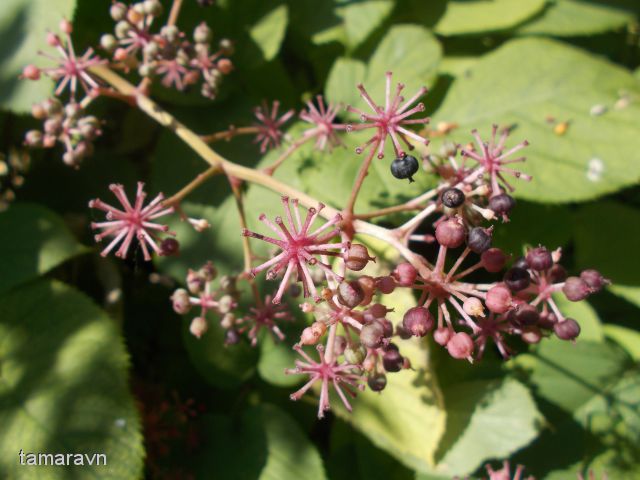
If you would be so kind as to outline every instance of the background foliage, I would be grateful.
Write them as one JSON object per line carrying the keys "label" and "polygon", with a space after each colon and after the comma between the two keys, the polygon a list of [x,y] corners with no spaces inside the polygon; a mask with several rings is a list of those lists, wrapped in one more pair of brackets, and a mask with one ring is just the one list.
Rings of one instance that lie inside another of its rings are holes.
{"label": "background foliage", "polygon": [[[415,370],[392,375],[386,392],[362,394],[351,416],[339,410],[330,419],[317,423],[311,402],[290,403],[288,395],[298,380],[281,374],[293,359],[289,348],[264,339],[259,348],[221,346],[223,331],[210,330],[199,342],[188,334],[188,321],[173,314],[167,297],[188,269],[212,259],[223,273],[242,268],[238,223],[226,182],[216,178],[193,194],[183,206],[188,213],[209,219],[214,228],[200,235],[176,222],[183,255],[146,265],[139,254],[127,263],[98,257],[89,229],[88,198],[108,196],[107,184],[116,181],[131,189],[137,179],[146,179],[152,190],[173,194],[206,166],[178,140],[138,112],[103,99],[94,106],[107,121],[95,155],[77,172],[62,165],[59,151],[33,154],[32,166],[14,204],[0,218],[0,478],[160,478],[191,472],[198,478],[435,479],[461,475],[481,476],[483,463],[510,458],[541,479],[571,479],[590,468],[616,479],[640,478],[640,334],[637,329],[640,304],[640,188],[640,73],[640,7],[634,0],[333,0],[221,0],[206,9],[186,0],[180,23],[186,31],[205,19],[218,35],[236,40],[235,70],[215,102],[156,88],[153,93],[165,107],[195,131],[204,133],[251,123],[251,107],[267,98],[297,108],[314,93],[324,92],[331,101],[359,104],[355,84],[363,80],[374,96],[383,90],[383,73],[389,69],[412,90],[425,83],[432,90],[425,100],[434,127],[445,121],[459,125],[446,138],[467,143],[471,127],[486,133],[492,123],[515,126],[518,136],[530,140],[524,171],[535,176],[530,184],[519,183],[513,221],[498,228],[496,242],[512,254],[537,243],[564,248],[570,272],[593,265],[614,281],[612,286],[585,305],[567,305],[584,329],[576,345],[549,340],[504,364],[492,353],[474,367],[452,360],[426,343],[404,343]],[[73,19],[77,46],[95,45],[112,26],[107,11],[111,0],[4,0],[0,17],[0,116],[2,152],[20,144],[24,130],[36,125],[27,115],[32,104],[48,94],[52,84],[17,81],[22,66],[35,61],[47,29],[55,29],[61,15]],[[276,175],[332,205],[344,204],[360,160],[352,153],[360,137],[346,137],[347,147],[325,156],[303,147]],[[384,161],[375,163],[358,205],[364,210],[380,208],[419,193],[434,181],[423,171],[409,188],[392,178]],[[33,470],[17,466],[18,449],[32,451],[108,453],[108,468]],[[247,165],[268,164],[279,152],[261,158],[255,145],[237,138],[215,147],[230,159]],[[249,219],[279,206],[277,196],[252,186],[247,197]],[[395,295],[388,301],[408,305],[413,299]],[[564,121],[569,126],[562,135],[556,127]],[[377,251],[392,261],[393,252]]]}

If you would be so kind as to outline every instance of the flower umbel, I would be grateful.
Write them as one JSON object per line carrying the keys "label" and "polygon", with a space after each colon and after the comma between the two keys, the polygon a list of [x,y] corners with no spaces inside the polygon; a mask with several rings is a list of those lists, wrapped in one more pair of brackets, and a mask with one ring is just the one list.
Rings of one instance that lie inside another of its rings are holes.
{"label": "flower umbel", "polygon": [[319,255],[340,256],[348,246],[348,242],[332,243],[330,242],[340,234],[340,227],[336,225],[342,220],[342,216],[337,214],[330,220],[315,230],[311,231],[312,226],[324,206],[321,202],[317,208],[309,208],[303,223],[298,208],[298,200],[283,196],[282,201],[286,214],[287,226],[279,215],[275,220],[275,224],[268,219],[265,214],[260,215],[259,219],[272,230],[276,233],[278,238],[269,237],[243,228],[242,235],[259,239],[275,245],[282,250],[278,255],[257,267],[251,269],[252,276],[266,269],[272,268],[267,274],[267,279],[273,279],[284,269],[284,274],[279,289],[271,302],[280,303],[282,296],[292,274],[296,271],[298,280],[303,282],[304,297],[312,296],[317,302],[321,299],[317,292],[309,267],[316,265],[324,271],[325,275],[333,278],[338,282],[342,281],[342,277],[332,271],[331,266],[317,259]]}
{"label": "flower umbel", "polygon": [[158,194],[147,206],[143,206],[146,195],[143,182],[138,182],[136,197],[133,206],[129,201],[121,184],[111,184],[109,187],[122,206],[123,210],[114,207],[98,199],[89,201],[89,207],[99,209],[107,212],[105,222],[91,222],[91,228],[103,230],[95,236],[95,241],[100,242],[106,237],[113,237],[113,239],[101,253],[102,257],[108,255],[118,243],[122,243],[114,255],[121,258],[126,257],[134,237],[138,240],[146,261],[152,260],[148,246],[158,254],[161,254],[160,246],[155,242],[159,239],[155,232],[164,232],[175,237],[175,232],[170,232],[168,226],[153,222],[157,218],[175,212],[173,207],[165,208],[162,203],[164,197],[162,193]]}
{"label": "flower umbel", "polygon": [[375,135],[363,145],[356,149],[356,153],[361,154],[368,146],[378,151],[377,157],[383,159],[387,136],[391,137],[394,150],[397,157],[404,157],[406,154],[401,145],[399,140],[400,138],[410,151],[415,147],[408,141],[407,137],[426,145],[430,142],[423,137],[404,127],[404,125],[419,124],[425,124],[429,122],[429,118],[413,119],[407,119],[415,113],[424,111],[425,107],[421,102],[412,107],[415,102],[427,92],[426,87],[420,88],[416,94],[407,101],[400,95],[405,85],[401,83],[397,84],[395,94],[391,98],[391,83],[392,73],[386,72],[385,107],[377,105],[361,83],[357,86],[362,97],[374,113],[370,114],[351,106],[346,107],[349,111],[359,114],[363,123],[359,125],[347,125],[348,132],[373,128],[377,129]]}
{"label": "flower umbel", "polygon": [[278,113],[280,101],[274,100],[270,112],[268,105],[263,101],[263,105],[255,108],[254,113],[258,121],[255,125],[258,131],[258,134],[254,142],[260,144],[260,152],[265,153],[270,147],[277,148],[281,143],[284,135],[281,129],[282,125],[288,121],[296,112],[292,109],[287,111],[278,119]]}
{"label": "flower umbel", "polygon": [[314,126],[303,133],[303,138],[316,137],[315,147],[319,150],[323,150],[328,146],[330,150],[335,147],[343,145],[342,141],[336,136],[336,130],[345,130],[347,125],[337,124],[333,122],[338,112],[338,107],[330,103],[326,107],[322,95],[316,96],[317,104],[317,108],[311,100],[307,102],[307,110],[300,113],[300,118],[306,122],[313,124]]}
{"label": "flower umbel", "polygon": [[255,307],[250,308],[251,313],[241,320],[241,326],[237,329],[242,334],[245,330],[252,346],[257,346],[259,332],[263,329],[270,331],[273,336],[280,341],[284,340],[285,336],[278,326],[278,322],[294,320],[291,314],[288,310],[288,307],[284,305],[274,305],[270,295],[267,295],[262,304]]}

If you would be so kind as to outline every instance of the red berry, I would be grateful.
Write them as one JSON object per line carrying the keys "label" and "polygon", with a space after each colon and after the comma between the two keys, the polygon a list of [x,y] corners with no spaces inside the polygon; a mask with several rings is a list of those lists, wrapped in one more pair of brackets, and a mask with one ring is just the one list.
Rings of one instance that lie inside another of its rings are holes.
{"label": "red berry", "polygon": [[443,327],[437,329],[434,333],[434,340],[439,344],[443,346],[447,344],[454,332],[447,327]]}
{"label": "red berry", "polygon": [[473,352],[474,348],[474,344],[472,338],[468,334],[463,332],[459,332],[452,336],[448,342],[446,347],[449,353],[453,358],[458,359],[464,359],[469,357]]}
{"label": "red berry", "polygon": [[485,304],[490,311],[501,314],[506,312],[512,307],[512,297],[508,288],[502,285],[496,285],[486,292]]}
{"label": "red berry", "polygon": [[441,245],[448,248],[455,248],[459,246],[464,242],[465,236],[465,229],[461,222],[455,219],[450,219],[439,223],[436,228],[435,235],[438,242]]}

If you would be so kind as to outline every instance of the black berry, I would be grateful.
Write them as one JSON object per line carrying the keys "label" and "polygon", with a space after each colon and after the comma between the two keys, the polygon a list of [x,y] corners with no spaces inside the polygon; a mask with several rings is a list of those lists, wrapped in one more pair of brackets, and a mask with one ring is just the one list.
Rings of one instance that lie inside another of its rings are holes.
{"label": "black berry", "polygon": [[542,247],[538,247],[532,249],[527,253],[526,258],[527,263],[531,269],[539,271],[543,271],[551,268],[553,264],[553,260],[550,252],[546,248]]}
{"label": "black berry", "polygon": [[489,208],[497,214],[501,215],[508,214],[512,210],[515,205],[515,199],[506,193],[502,193],[491,198],[489,202]]}
{"label": "black berry", "polygon": [[579,324],[574,320],[566,317],[564,321],[560,321],[554,324],[553,328],[555,333],[560,339],[565,340],[572,340],[576,338],[579,334],[581,330]]}
{"label": "black berry", "polygon": [[390,348],[384,353],[382,358],[383,364],[385,371],[390,372],[396,372],[400,371],[403,367],[404,359],[400,353],[395,345],[390,345],[390,347],[396,347],[394,348]]}
{"label": "black berry", "polygon": [[377,392],[381,391],[385,388],[387,383],[386,376],[381,373],[377,373],[368,377],[367,383],[371,390]]}
{"label": "black berry", "polygon": [[166,238],[161,242],[160,247],[160,254],[163,256],[174,256],[179,254],[179,243],[176,239],[172,238]]}
{"label": "black berry", "polygon": [[467,242],[468,247],[474,252],[480,254],[489,249],[491,245],[491,235],[487,231],[487,230],[481,227],[475,227],[469,231]]}
{"label": "black berry", "polygon": [[530,276],[527,270],[519,267],[513,267],[505,273],[504,282],[511,291],[516,292],[524,289],[528,287],[530,283]]}
{"label": "black berry", "polygon": [[460,206],[464,203],[465,199],[465,194],[460,190],[456,188],[449,188],[444,191],[441,196],[441,199],[444,206],[450,208],[456,208]]}
{"label": "black berry", "polygon": [[412,156],[406,155],[407,156],[396,158],[391,164],[390,168],[393,176],[399,179],[409,179],[410,183],[414,181],[412,177],[418,170],[419,166],[418,162],[416,158]]}

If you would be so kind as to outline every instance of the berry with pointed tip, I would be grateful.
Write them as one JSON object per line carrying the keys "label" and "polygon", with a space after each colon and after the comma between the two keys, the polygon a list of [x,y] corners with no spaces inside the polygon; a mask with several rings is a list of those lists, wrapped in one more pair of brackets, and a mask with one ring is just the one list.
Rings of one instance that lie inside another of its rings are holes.
{"label": "berry with pointed tip", "polygon": [[589,269],[581,272],[580,277],[588,286],[591,290],[592,293],[600,291],[604,286],[610,283],[610,281],[602,276],[597,270],[593,269]]}
{"label": "berry with pointed tip", "polygon": [[460,207],[465,201],[465,195],[460,189],[456,188],[449,188],[444,190],[441,196],[442,203],[446,207],[454,209]]}
{"label": "berry with pointed tip", "polygon": [[370,257],[367,249],[364,245],[360,244],[351,244],[346,254],[345,259],[345,264],[347,269],[354,271],[360,271],[365,268],[369,261],[375,261],[375,257]]}
{"label": "berry with pointed tip", "polygon": [[370,304],[372,300],[376,290],[376,281],[371,276],[363,275],[357,279],[357,283],[359,284],[363,291],[365,295],[364,299],[359,303],[363,306]]}
{"label": "berry with pointed tip", "polygon": [[530,284],[531,279],[528,271],[522,268],[516,267],[511,267],[505,274],[503,278],[504,282],[509,289],[514,292],[520,291],[528,287]]}
{"label": "berry with pointed tip", "polygon": [[467,242],[468,247],[475,253],[480,254],[484,252],[490,248],[491,244],[491,236],[487,229],[480,227],[475,227],[469,231]]}
{"label": "berry with pointed tip", "polygon": [[508,215],[514,207],[516,203],[515,199],[511,196],[505,193],[504,193],[493,196],[489,201],[489,208],[497,214],[500,215]]}
{"label": "berry with pointed tip", "polygon": [[392,344],[384,353],[382,357],[383,366],[386,372],[398,372],[403,368],[404,360],[403,356],[399,352],[397,347]]}
{"label": "berry with pointed tip", "polygon": [[559,338],[563,340],[572,340],[578,337],[581,329],[578,323],[573,319],[569,318],[565,318],[565,319],[554,324],[553,328],[556,335]]}
{"label": "berry with pointed tip", "polygon": [[498,272],[503,269],[507,259],[507,257],[501,249],[493,247],[486,250],[481,254],[481,261],[483,266],[488,272],[493,273]]}
{"label": "berry with pointed tip", "polygon": [[409,309],[404,315],[402,325],[404,330],[414,336],[421,337],[425,336],[434,326],[434,320],[432,315],[427,308],[418,306]]}
{"label": "berry with pointed tip", "polygon": [[583,280],[579,277],[572,276],[567,278],[563,286],[562,290],[568,300],[575,302],[580,301],[588,297],[591,292],[589,285]]}
{"label": "berry with pointed tip", "polygon": [[350,308],[354,308],[360,304],[365,298],[365,292],[357,281],[345,281],[340,284],[337,289],[338,300],[345,306]]}
{"label": "berry with pointed tip", "polygon": [[360,340],[363,345],[368,348],[377,348],[381,346],[385,337],[384,327],[377,321],[370,324],[363,326],[360,332]]}
{"label": "berry with pointed tip", "polygon": [[436,228],[435,235],[438,243],[444,247],[451,248],[455,248],[459,246],[464,242],[465,236],[465,229],[462,223],[455,219],[450,219],[440,222]]}
{"label": "berry with pointed tip", "polygon": [[529,266],[524,256],[520,256],[512,265],[512,267],[517,268],[515,267],[520,268],[525,270],[529,269]]}
{"label": "berry with pointed tip", "polygon": [[393,324],[387,319],[383,318],[375,321],[375,322],[380,324],[381,325],[383,329],[383,333],[385,338],[389,338],[392,337],[393,333]]}
{"label": "berry with pointed tip", "polygon": [[526,256],[526,260],[529,267],[530,268],[537,271],[543,271],[548,269],[552,267],[553,261],[551,253],[544,247],[537,247],[530,250],[529,251]]}
{"label": "berry with pointed tip", "polygon": [[491,311],[498,314],[505,313],[512,307],[512,297],[509,289],[503,285],[496,285],[487,291],[485,301],[487,308]]}
{"label": "berry with pointed tip", "polygon": [[410,155],[406,155],[403,157],[399,157],[394,160],[391,164],[390,169],[392,174],[395,178],[402,179],[408,179],[410,183],[414,182],[413,177],[417,172],[419,168],[419,164],[416,158]]}
{"label": "berry with pointed tip", "polygon": [[464,359],[470,357],[473,352],[474,348],[474,343],[472,339],[468,334],[463,332],[459,332],[452,336],[449,340],[446,345],[447,350],[452,357],[456,359]]}
{"label": "berry with pointed tip", "polygon": [[393,274],[395,278],[399,285],[404,287],[411,286],[415,281],[417,277],[418,273],[415,267],[409,263],[404,262],[399,264],[398,264],[394,270]]}
{"label": "berry with pointed tip", "polygon": [[376,373],[368,377],[367,381],[369,388],[373,391],[378,392],[382,391],[386,387],[387,383],[386,375],[380,373]]}

